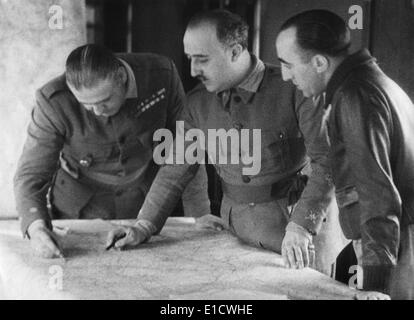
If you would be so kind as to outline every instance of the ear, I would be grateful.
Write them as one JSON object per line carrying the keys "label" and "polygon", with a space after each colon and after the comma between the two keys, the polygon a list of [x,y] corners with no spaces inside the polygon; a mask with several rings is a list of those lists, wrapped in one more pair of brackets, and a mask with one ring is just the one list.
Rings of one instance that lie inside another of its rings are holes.
{"label": "ear", "polygon": [[317,54],[313,56],[311,61],[313,66],[317,72],[317,73],[321,73],[326,72],[329,68],[330,63],[329,59],[325,56],[320,54]]}
{"label": "ear", "polygon": [[238,61],[237,60],[240,56],[243,51],[243,47],[239,44],[236,44],[231,47],[231,58],[232,62]]}
{"label": "ear", "polygon": [[127,82],[128,77],[126,69],[124,66],[120,66],[117,71],[117,73],[116,77],[117,81],[123,85],[124,84]]}

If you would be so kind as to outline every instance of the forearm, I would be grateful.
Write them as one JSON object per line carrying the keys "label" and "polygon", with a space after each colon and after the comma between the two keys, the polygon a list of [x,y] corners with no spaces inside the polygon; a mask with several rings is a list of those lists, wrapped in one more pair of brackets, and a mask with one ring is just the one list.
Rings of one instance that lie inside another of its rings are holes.
{"label": "forearm", "polygon": [[389,294],[389,289],[391,274],[397,263],[399,247],[399,240],[400,236],[399,227],[399,223],[397,217],[390,215],[389,217],[383,218],[380,217],[368,220],[361,227],[362,260],[363,276],[363,289],[367,291],[377,291]]}
{"label": "forearm", "polygon": [[22,154],[20,158],[14,178],[14,191],[17,209],[18,213],[21,218],[21,228],[24,236],[26,234],[28,226],[37,219],[41,219],[50,224],[50,218],[47,207],[47,193],[52,181],[54,175],[58,167],[59,154],[63,146],[65,132],[64,125],[60,122],[59,117],[52,106],[39,90],[36,95],[37,103],[32,112],[32,118],[28,128],[28,132]]}
{"label": "forearm", "polygon": [[334,199],[334,187],[331,181],[330,169],[325,166],[321,166],[318,164],[314,164],[311,172],[308,177],[308,181],[294,210],[291,217],[291,221],[292,221],[306,229],[313,235],[317,235],[322,226],[324,220],[327,216],[328,210]]}
{"label": "forearm", "polygon": [[48,212],[46,199],[49,183],[45,182],[41,183],[29,183],[37,178],[34,177],[30,179],[16,175],[14,185],[17,212],[21,220],[21,230],[24,236],[26,236],[28,227],[36,220],[44,220],[49,226],[51,219]]}
{"label": "forearm", "polygon": [[137,218],[139,220],[146,220],[152,223],[156,228],[156,232],[160,231],[173,210],[174,209],[184,190],[196,173],[199,165],[191,165],[183,164],[181,165],[164,165],[159,171],[153,183]]}
{"label": "forearm", "polygon": [[324,121],[324,114],[323,103],[318,103],[314,105],[310,99],[301,99],[296,96],[297,105],[297,114],[300,128],[304,138],[307,154],[310,160],[310,170],[307,183],[292,215],[291,220],[304,228],[315,236],[320,230],[324,220],[328,214],[328,210],[335,198],[334,187],[332,180],[329,155],[329,142],[326,124]]}
{"label": "forearm", "polygon": [[191,217],[200,217],[210,213],[210,202],[208,194],[208,179],[205,165],[200,165],[199,169],[194,177],[185,189],[182,195],[183,206],[184,210],[184,215]]}

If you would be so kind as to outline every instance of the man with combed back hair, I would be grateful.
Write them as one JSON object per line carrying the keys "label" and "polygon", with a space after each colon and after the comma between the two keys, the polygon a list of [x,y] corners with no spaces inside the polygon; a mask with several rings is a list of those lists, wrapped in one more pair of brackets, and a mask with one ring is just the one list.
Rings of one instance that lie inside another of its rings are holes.
{"label": "man with combed back hair", "polygon": [[[96,45],[84,45],[72,51],[67,59],[65,73],[49,82],[36,92],[36,104],[33,110],[27,138],[14,180],[17,209],[21,219],[21,227],[24,235],[29,237],[34,250],[42,257],[52,258],[64,255],[52,227],[51,219],[128,219],[136,217],[159,167],[153,160],[153,133],[162,127],[175,132],[177,120],[182,111],[185,96],[176,68],[170,59],[154,54],[114,54],[106,48]],[[191,196],[184,205],[187,210],[186,215],[203,215],[210,212],[205,171],[199,170],[191,190]],[[144,238],[150,236],[154,230],[150,224],[140,223],[136,226],[141,230]]]}
{"label": "man with combed back hair", "polygon": [[362,291],[357,294],[357,299],[404,299],[414,299],[414,106],[407,94],[379,68],[375,60],[366,48],[351,54],[349,50],[351,43],[350,32],[344,20],[334,13],[324,10],[310,10],[294,16],[284,23],[276,40],[276,46],[284,80],[293,82],[307,96],[321,97],[325,105],[325,119],[329,135],[331,148],[331,164],[342,228],[347,238],[352,239],[362,275]]}

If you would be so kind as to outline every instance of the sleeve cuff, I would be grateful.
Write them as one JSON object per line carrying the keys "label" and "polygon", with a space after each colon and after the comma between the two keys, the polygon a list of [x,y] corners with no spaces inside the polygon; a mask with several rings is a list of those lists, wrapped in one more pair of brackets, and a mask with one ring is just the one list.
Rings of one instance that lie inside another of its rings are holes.
{"label": "sleeve cuff", "polygon": [[384,293],[389,295],[389,288],[391,273],[394,267],[392,266],[363,266],[363,290],[368,291],[376,291]]}
{"label": "sleeve cuff", "polygon": [[289,222],[286,228],[286,231],[295,232],[303,235],[308,238],[311,243],[313,238],[312,236],[312,233],[303,227],[297,224],[293,221],[292,221],[290,222]]}
{"label": "sleeve cuff", "polygon": [[291,222],[293,222],[300,226],[309,232],[312,236],[316,236],[320,230],[322,226],[323,221],[325,217],[321,213],[316,210],[309,209],[306,213],[307,214],[298,214],[298,212],[294,212],[291,219]]}
{"label": "sleeve cuff", "polygon": [[52,231],[53,229],[53,225],[52,227],[51,221],[42,219],[36,219],[38,220],[34,220],[27,228],[27,230],[24,236],[24,237],[28,237],[26,238],[30,239],[30,234],[29,230],[33,231],[34,229],[37,225],[41,225],[47,228]]}
{"label": "sleeve cuff", "polygon": [[146,239],[144,240],[147,241],[151,238],[152,235],[156,233],[157,229],[156,227],[151,221],[143,219],[139,219],[141,220],[137,220],[135,224],[135,227],[139,228],[145,235]]}
{"label": "sleeve cuff", "polygon": [[204,216],[211,213],[210,205],[210,201],[209,200],[201,201],[197,203],[190,203],[186,201],[183,200],[184,216],[187,217],[195,217],[195,218]]}
{"label": "sleeve cuff", "polygon": [[47,213],[43,213],[39,211],[40,212],[32,213],[30,215],[21,215],[20,221],[21,229],[22,234],[24,238],[28,237],[28,233],[27,232],[29,227],[33,222],[37,220],[41,220],[45,221],[47,227],[51,230],[52,230],[52,225],[51,220],[48,214]]}

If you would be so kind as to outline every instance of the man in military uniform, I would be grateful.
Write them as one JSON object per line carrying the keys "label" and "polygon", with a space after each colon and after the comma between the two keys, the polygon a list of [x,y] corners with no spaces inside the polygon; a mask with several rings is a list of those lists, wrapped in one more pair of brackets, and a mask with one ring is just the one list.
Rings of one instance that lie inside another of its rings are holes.
{"label": "man in military uniform", "polygon": [[341,226],[347,238],[352,239],[362,278],[362,291],[357,294],[357,299],[414,299],[414,150],[412,140],[414,136],[414,106],[407,94],[381,70],[375,60],[366,48],[350,54],[351,38],[347,23],[335,13],[325,10],[309,10],[292,17],[284,23],[276,40],[276,46],[285,81],[292,81],[307,96],[317,96],[323,93],[325,98],[326,120],[331,146],[331,163],[340,214]]}
{"label": "man in military uniform", "polygon": [[[225,226],[238,237],[249,244],[282,253],[288,267],[297,268],[309,267],[313,244],[316,248],[316,269],[329,274],[337,255],[343,247],[339,225],[337,224],[333,188],[330,179],[327,160],[328,145],[324,135],[320,133],[317,123],[321,116],[321,110],[313,107],[312,101],[299,96],[294,86],[284,83],[277,68],[266,64],[247,51],[248,27],[240,17],[224,10],[218,10],[200,14],[192,18],[186,30],[184,41],[185,53],[191,61],[191,74],[203,82],[189,93],[183,118],[186,129],[195,128],[201,129],[207,137],[209,129],[261,129],[261,171],[256,175],[243,175],[242,165],[216,163],[215,168],[221,179],[224,194],[221,209],[221,217]],[[160,170],[137,218],[137,225],[146,224],[146,229],[134,226],[119,228],[108,235],[109,243],[117,237],[125,236],[116,242],[115,247],[136,245],[146,240],[155,232],[160,230],[186,185],[196,171],[197,164],[175,164],[165,166]],[[309,163],[312,169],[307,177],[301,172]]]}
{"label": "man in military uniform", "polygon": [[[20,216],[23,234],[29,237],[34,248],[39,255],[50,258],[62,255],[56,236],[52,231],[51,219],[127,219],[136,217],[159,167],[153,160],[153,134],[159,127],[174,130],[177,117],[181,113],[185,96],[180,79],[173,63],[167,58],[152,54],[114,54],[107,49],[96,45],[85,45],[74,50],[67,59],[65,73],[51,81],[38,90],[26,141],[18,166],[14,181],[17,209]],[[206,193],[193,191],[192,203],[184,207],[209,214],[209,202]],[[206,174],[201,173],[194,188],[206,188]]]}

